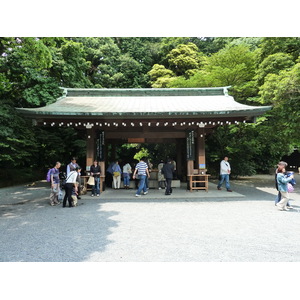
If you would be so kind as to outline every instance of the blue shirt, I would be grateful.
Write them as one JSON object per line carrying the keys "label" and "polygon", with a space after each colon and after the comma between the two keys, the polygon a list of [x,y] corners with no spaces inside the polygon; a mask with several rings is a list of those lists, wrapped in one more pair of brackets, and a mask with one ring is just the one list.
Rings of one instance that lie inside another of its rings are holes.
{"label": "blue shirt", "polygon": [[58,184],[60,182],[59,175],[59,169],[55,168],[53,168],[52,170],[51,168],[50,175],[50,179],[53,175],[53,182],[54,184]]}
{"label": "blue shirt", "polygon": [[114,164],[112,168],[113,172],[120,172],[121,174],[121,169],[119,165],[120,164]]}
{"label": "blue shirt", "polygon": [[291,181],[293,179],[290,177],[284,177],[286,176],[282,173],[278,173],[277,176],[278,190],[282,192],[287,192],[287,183]]}

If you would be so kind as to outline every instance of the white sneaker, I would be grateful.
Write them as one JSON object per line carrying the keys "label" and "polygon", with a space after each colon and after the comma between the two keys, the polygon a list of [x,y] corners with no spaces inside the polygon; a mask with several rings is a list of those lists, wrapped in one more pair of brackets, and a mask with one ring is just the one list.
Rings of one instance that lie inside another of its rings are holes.
{"label": "white sneaker", "polygon": [[162,187],[157,188],[160,190],[161,188]]}
{"label": "white sneaker", "polygon": [[134,195],[137,197],[141,197],[142,196],[138,194]]}
{"label": "white sneaker", "polygon": [[97,194],[98,198],[100,195],[101,194]]}
{"label": "white sneaker", "polygon": [[148,191],[147,191],[143,193],[145,194],[144,195],[148,194]]}

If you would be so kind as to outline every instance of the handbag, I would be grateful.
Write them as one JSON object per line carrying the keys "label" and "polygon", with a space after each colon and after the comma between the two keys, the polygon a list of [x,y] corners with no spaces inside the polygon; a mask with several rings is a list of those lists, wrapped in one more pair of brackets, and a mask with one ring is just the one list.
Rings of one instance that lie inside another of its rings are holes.
{"label": "handbag", "polygon": [[287,189],[289,193],[293,192],[294,190],[294,189],[293,185],[290,183],[287,184]]}
{"label": "handbag", "polygon": [[59,190],[58,196],[58,200],[61,201],[63,200],[63,194],[61,190]]}
{"label": "handbag", "polygon": [[90,176],[87,183],[89,185],[95,185],[95,180],[93,176]]}
{"label": "handbag", "polygon": [[120,176],[120,172],[113,172],[113,176],[116,177]]}

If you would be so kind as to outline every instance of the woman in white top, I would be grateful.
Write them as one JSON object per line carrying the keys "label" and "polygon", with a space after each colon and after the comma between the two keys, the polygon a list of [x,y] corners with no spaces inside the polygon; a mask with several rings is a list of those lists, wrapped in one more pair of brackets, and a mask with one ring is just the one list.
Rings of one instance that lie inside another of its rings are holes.
{"label": "woman in white top", "polygon": [[77,178],[80,172],[81,172],[81,168],[79,166],[77,167],[76,167],[75,171],[71,171],[68,176],[66,181],[65,188],[65,195],[63,201],[63,207],[66,207],[66,201],[68,198],[69,206],[70,207],[74,207],[72,196],[72,192],[74,188],[76,195],[78,192],[78,185]]}

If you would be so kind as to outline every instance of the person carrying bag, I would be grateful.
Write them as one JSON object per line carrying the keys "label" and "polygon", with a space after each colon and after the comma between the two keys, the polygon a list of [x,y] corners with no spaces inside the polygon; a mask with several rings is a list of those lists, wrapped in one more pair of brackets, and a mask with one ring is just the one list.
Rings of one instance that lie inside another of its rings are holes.
{"label": "person carrying bag", "polygon": [[112,168],[113,172],[113,185],[114,189],[118,189],[120,188],[121,178],[121,169],[118,161],[116,161]]}
{"label": "person carrying bag", "polygon": [[93,164],[90,168],[91,175],[89,179],[90,182],[94,184],[89,184],[92,185],[92,192],[91,196],[94,196],[95,194],[98,196],[100,196],[100,181],[101,169],[97,160],[94,160]]}

